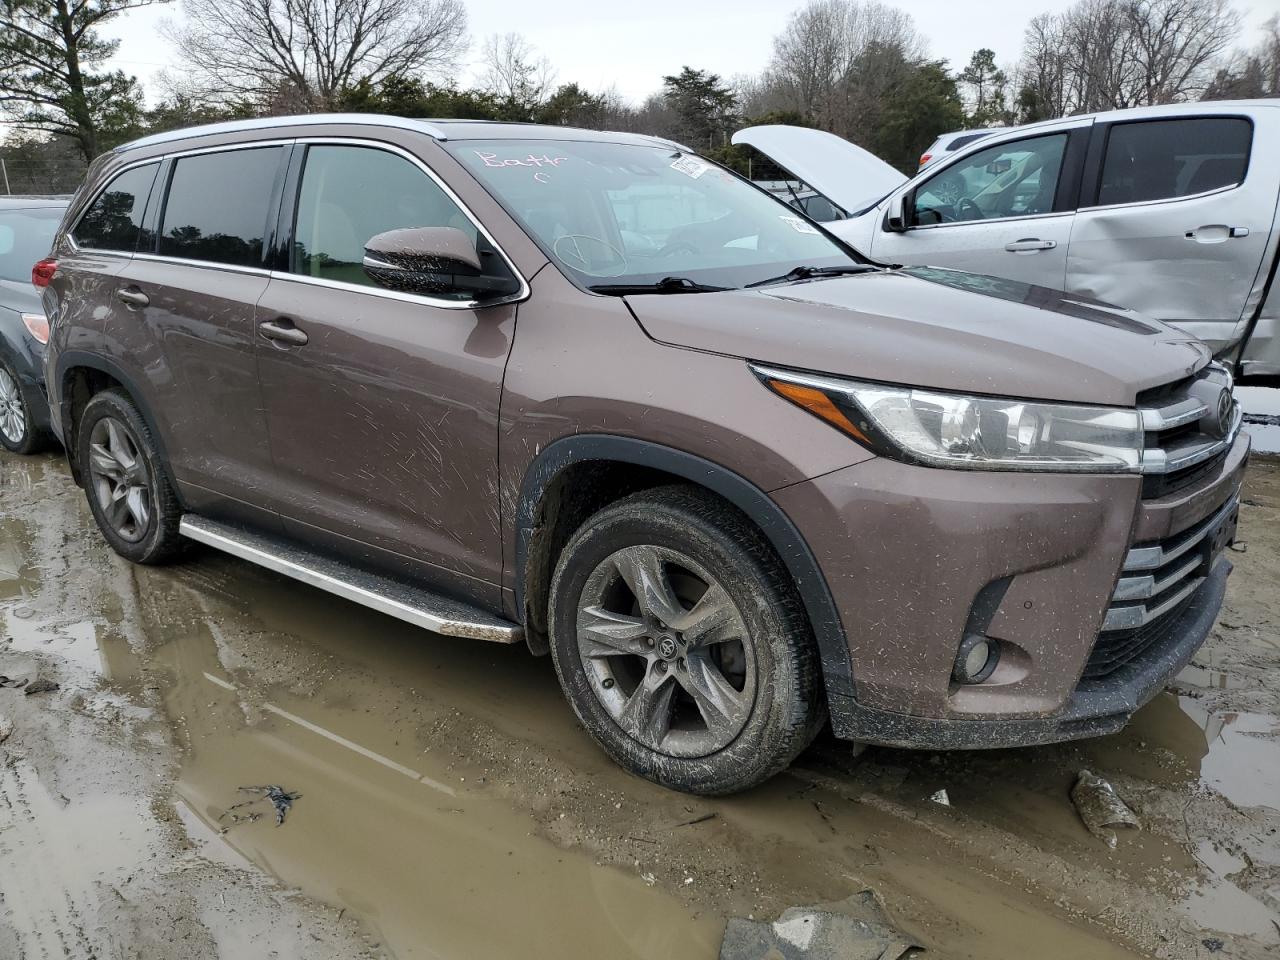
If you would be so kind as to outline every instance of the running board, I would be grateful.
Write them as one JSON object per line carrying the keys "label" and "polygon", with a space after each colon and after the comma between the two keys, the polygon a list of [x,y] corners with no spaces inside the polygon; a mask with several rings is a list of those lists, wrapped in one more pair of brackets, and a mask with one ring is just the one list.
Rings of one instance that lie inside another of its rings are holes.
{"label": "running board", "polygon": [[191,514],[182,516],[179,531],[186,537],[362,605],[443,635],[467,637],[501,643],[518,643],[523,636],[521,627],[469,604],[437,595],[427,590],[368,572],[290,544]]}

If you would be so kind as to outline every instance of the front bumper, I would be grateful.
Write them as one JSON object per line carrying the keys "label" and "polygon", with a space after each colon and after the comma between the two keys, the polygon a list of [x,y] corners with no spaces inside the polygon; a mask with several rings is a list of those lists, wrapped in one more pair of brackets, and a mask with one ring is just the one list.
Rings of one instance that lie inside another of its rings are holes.
{"label": "front bumper", "polygon": [[[1184,491],[1143,501],[1138,477],[1043,474],[1002,474],[928,469],[877,459],[775,492],[774,498],[806,536],[832,592],[849,645],[852,685],[827,691],[836,734],[847,739],[888,745],[945,749],[1025,745],[1092,736],[1117,730],[1192,658],[1209,633],[1221,604],[1230,562],[1206,556],[1204,581],[1134,658],[1095,678],[1093,653],[1130,546],[1179,536],[1222,510],[1239,491],[1248,452],[1248,438],[1241,435],[1214,472]],[[1003,656],[995,672],[981,684],[961,686],[950,677],[961,639],[971,631],[999,640]]]}

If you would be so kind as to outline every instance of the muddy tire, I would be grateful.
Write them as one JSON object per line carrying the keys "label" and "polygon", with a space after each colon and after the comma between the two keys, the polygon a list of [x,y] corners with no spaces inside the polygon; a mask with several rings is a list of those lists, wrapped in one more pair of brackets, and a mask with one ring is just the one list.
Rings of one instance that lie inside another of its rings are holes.
{"label": "muddy tire", "polygon": [[735,508],[694,488],[677,486],[644,491],[613,504],[590,518],[563,549],[553,576],[550,594],[551,653],[565,695],[588,732],[622,768],[676,790],[705,795],[729,794],[759,784],[787,766],[806,747],[826,717],[816,646],[803,610],[785,569],[757,529]]}
{"label": "muddy tire", "polygon": [[0,355],[0,445],[13,453],[27,455],[42,451],[51,445],[53,437],[45,431],[33,426],[31,411],[34,403],[43,402],[41,398],[33,396],[33,390],[22,382],[13,366],[6,357]]}
{"label": "muddy tire", "polygon": [[84,408],[77,434],[77,454],[91,511],[106,541],[118,554],[137,563],[158,564],[170,561],[180,552],[183,542],[178,530],[182,512],[165,464],[159,455],[150,430],[132,400],[121,391],[109,390],[96,394]]}

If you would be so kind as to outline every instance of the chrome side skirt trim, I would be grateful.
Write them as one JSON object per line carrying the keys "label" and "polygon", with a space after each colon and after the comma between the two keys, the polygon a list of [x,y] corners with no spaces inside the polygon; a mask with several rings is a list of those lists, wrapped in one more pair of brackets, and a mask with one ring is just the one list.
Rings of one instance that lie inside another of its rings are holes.
{"label": "chrome side skirt trim", "polygon": [[521,627],[465,603],[432,594],[428,591],[360,570],[301,549],[191,514],[185,514],[180,523],[180,533],[186,537],[375,610],[443,635],[467,637],[501,643],[517,643],[524,637]]}

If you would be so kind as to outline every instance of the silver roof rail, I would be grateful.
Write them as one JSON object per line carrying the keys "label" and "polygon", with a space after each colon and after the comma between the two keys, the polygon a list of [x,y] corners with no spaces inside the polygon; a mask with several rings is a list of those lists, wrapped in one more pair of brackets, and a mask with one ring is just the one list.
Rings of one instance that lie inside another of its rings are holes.
{"label": "silver roof rail", "polygon": [[376,114],[344,113],[319,113],[315,114],[260,118],[222,122],[191,127],[146,136],[116,147],[115,152],[168,143],[207,135],[285,127],[299,127],[329,124],[357,124],[398,128],[420,132],[439,140],[447,139],[445,132],[438,126],[429,122],[396,116]]}

